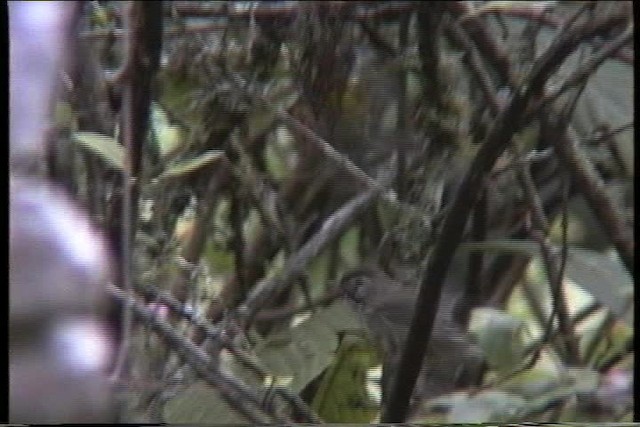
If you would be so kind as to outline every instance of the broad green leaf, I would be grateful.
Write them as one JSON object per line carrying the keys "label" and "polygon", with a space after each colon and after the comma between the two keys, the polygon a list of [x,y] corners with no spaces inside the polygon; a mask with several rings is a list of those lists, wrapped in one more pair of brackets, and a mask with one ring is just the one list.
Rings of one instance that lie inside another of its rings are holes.
{"label": "broad green leaf", "polygon": [[312,407],[325,422],[336,423],[370,423],[379,411],[377,406],[368,395],[366,387],[367,379],[367,371],[372,367],[380,363],[378,355],[365,340],[347,335],[341,344],[332,365],[324,376],[312,403]]}
{"label": "broad green leaf", "polygon": [[196,126],[200,124],[201,120],[200,116],[194,113],[194,109],[191,107],[194,101],[194,94],[198,89],[198,84],[194,81],[188,80],[182,75],[172,75],[169,73],[160,73],[160,77],[162,82],[162,96],[161,101],[171,113],[181,121],[191,126]]}
{"label": "broad green leaf", "polygon": [[[250,366],[237,358],[236,356],[225,350],[220,353],[220,365],[221,369],[232,374],[237,379],[241,381],[248,386],[257,391],[264,387],[268,374],[263,365],[253,352],[245,352],[245,357],[255,366]],[[262,342],[259,338],[255,342]],[[274,384],[274,382],[270,382],[268,385]]]}
{"label": "broad green leaf", "polygon": [[[633,322],[633,310],[628,310],[633,299],[633,292],[634,284],[633,279],[621,263],[618,258],[594,251],[580,248],[570,247],[566,267],[566,276],[590,293],[595,298],[615,314],[619,318],[631,323]],[[511,253],[535,256],[539,255],[539,247],[536,242],[525,240],[495,240],[483,242],[465,243],[459,246],[461,250],[479,251],[505,253]]]}
{"label": "broad green leaf", "polygon": [[171,125],[171,124],[167,115],[163,108],[157,102],[153,102],[151,106],[151,122],[154,130],[159,130],[167,127]]}
{"label": "broad green leaf", "polygon": [[96,154],[108,165],[122,171],[124,170],[124,148],[112,137],[92,132],[73,132],[73,140],[77,142],[80,146]]}
{"label": "broad green leaf", "polygon": [[356,268],[359,264],[360,260],[359,253],[360,234],[361,230],[359,226],[354,226],[347,231],[340,239],[340,256],[346,268]]}
{"label": "broad green leaf", "polygon": [[566,401],[569,398],[575,394],[573,386],[569,384],[570,385],[561,385],[547,392],[528,400],[522,415],[523,417],[528,419],[544,412],[550,407]]}
{"label": "broad green leaf", "polygon": [[184,140],[184,136],[181,128],[178,126],[171,125],[168,116],[158,103],[152,103],[152,109],[151,122],[155,134],[156,140],[161,157],[166,157],[175,152],[182,144]]}
{"label": "broad green leaf", "polygon": [[275,377],[291,377],[292,381],[287,387],[296,393],[301,391],[307,384],[318,376],[330,364],[337,346],[337,336],[331,325],[313,315],[310,319],[295,327],[277,332],[269,336],[255,347],[255,354],[267,371]]}
{"label": "broad green leaf", "polygon": [[364,331],[361,319],[347,303],[343,299],[339,299],[325,308],[314,313],[313,316],[317,318],[319,321],[323,321],[337,333],[340,332],[356,332]]}
{"label": "broad green leaf", "polygon": [[558,386],[560,380],[557,372],[547,369],[535,367],[519,373],[500,384],[500,389],[507,392],[516,393],[526,398],[532,398],[540,396],[540,394],[551,391]]}
{"label": "broad green leaf", "polygon": [[[594,326],[585,330],[581,338],[581,348],[591,347],[591,344],[595,344],[590,352],[585,356],[589,357],[588,363],[592,366],[598,367],[607,363],[613,358],[625,353],[627,348],[633,337],[633,328],[621,321],[614,323],[606,339],[602,339],[602,331],[599,324],[594,324]],[[602,320],[606,323],[606,318]]]}
{"label": "broad green leaf", "polygon": [[454,403],[449,414],[448,422],[453,423],[467,423],[471,422],[475,423],[509,421],[513,421],[524,408],[526,403],[524,399],[519,396],[505,392],[488,390],[471,396],[464,400],[460,399]]}
{"label": "broad green leaf", "polygon": [[587,291],[602,304],[611,310],[614,315],[623,320],[629,325],[633,325],[633,309],[628,309],[633,305],[634,293],[634,283],[633,279],[618,258],[594,251],[582,249],[572,249],[567,264],[567,276]]}
{"label": "broad green leaf", "polygon": [[217,390],[205,383],[199,382],[190,386],[186,389],[180,392],[166,403],[164,409],[165,422],[172,424],[176,423],[185,424],[210,425],[216,424],[237,425],[247,425],[248,420],[236,411],[222,398]]}
{"label": "broad green leaf", "polygon": [[210,150],[192,159],[178,162],[169,168],[157,178],[161,180],[180,177],[193,173],[203,167],[214,164],[224,158],[224,152],[219,150]]}
{"label": "broad green leaf", "polygon": [[273,108],[276,111],[286,111],[293,106],[298,99],[300,95],[299,91],[294,86],[291,78],[287,77],[279,79],[269,88],[266,96],[269,106]]}
{"label": "broad green leaf", "polygon": [[326,249],[311,260],[306,270],[308,278],[311,297],[320,297],[323,292],[324,284],[327,283],[331,256],[330,250]]}
{"label": "broad green leaf", "polygon": [[594,393],[598,386],[600,381],[600,374],[595,370],[587,368],[568,368],[565,374],[566,377],[572,384],[576,393]]}
{"label": "broad green leaf", "polygon": [[523,321],[505,312],[491,308],[478,308],[473,310],[469,327],[470,331],[476,338],[479,345],[482,349],[488,364],[496,371],[507,373],[512,371],[520,365],[524,356],[525,344],[523,336],[524,326]]}

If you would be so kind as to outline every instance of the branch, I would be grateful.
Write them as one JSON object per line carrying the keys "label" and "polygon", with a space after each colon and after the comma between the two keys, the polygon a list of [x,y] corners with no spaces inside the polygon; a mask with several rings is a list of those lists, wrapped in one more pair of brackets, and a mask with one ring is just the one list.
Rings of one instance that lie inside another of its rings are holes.
{"label": "branch", "polygon": [[324,155],[331,161],[370,189],[374,189],[382,193],[381,197],[387,203],[394,208],[413,218],[420,220],[424,224],[431,228],[431,218],[419,209],[409,204],[397,201],[397,194],[393,191],[385,188],[360,168],[346,156],[337,150],[328,142],[307,126],[302,123],[286,111],[282,110],[278,110],[260,95],[251,93],[246,88],[246,84],[240,76],[232,73],[228,73],[231,82],[238,91],[252,103],[256,103],[260,106],[276,113],[277,119],[295,133],[301,135],[313,144]]}
{"label": "branch", "polygon": [[524,85],[518,88],[513,95],[507,108],[498,115],[482,144],[480,149],[456,194],[455,199],[444,221],[441,235],[428,262],[426,274],[421,284],[411,325],[402,356],[400,367],[394,380],[391,397],[383,409],[381,422],[401,422],[405,418],[411,396],[433,328],[445,276],[452,258],[462,238],[468,218],[479,194],[481,194],[485,178],[496,160],[506,148],[514,135],[527,122],[523,121],[529,102],[540,94],[545,83],[560,65],[579,45],[583,40],[613,28],[626,20],[619,15],[581,26],[562,36],[552,44],[534,65]]}
{"label": "branch", "polygon": [[[151,97],[151,88],[152,78],[158,68],[162,43],[162,4],[156,0],[144,3],[132,2],[127,5],[127,32],[125,61],[121,77],[123,81],[123,96],[121,116],[122,142],[125,148],[125,160],[123,189],[121,257],[122,277],[118,278],[121,287],[128,291],[132,290],[132,278],[134,274],[134,256],[133,249],[137,226],[139,187],[141,176],[142,157],[147,134]],[[122,341],[112,377],[118,379],[125,365],[130,342],[131,314],[129,307],[125,304],[122,316]]]}
{"label": "branch", "polygon": [[[500,81],[499,86],[506,86],[511,87],[515,86],[515,79],[513,75],[513,68],[506,49],[502,45],[497,42],[483,21],[476,17],[471,17],[465,20],[463,27],[474,41],[477,48],[480,52],[492,65],[498,74]],[[444,2],[455,17],[472,10],[471,5],[467,2]]]}
{"label": "branch", "polygon": [[[571,323],[566,297],[563,286],[567,253],[566,236],[566,227],[563,227],[563,248],[560,259],[556,251],[550,243],[547,237],[550,225],[548,220],[544,213],[544,208],[530,173],[528,164],[524,164],[516,170],[518,177],[521,182],[524,193],[531,210],[530,216],[533,227],[530,233],[539,244],[543,261],[546,267],[547,275],[552,297],[553,309],[548,321],[551,328],[554,317],[558,318],[559,328],[562,334],[568,356],[569,363],[573,365],[579,365],[580,354],[574,329]],[[563,222],[566,226],[566,213]]]}
{"label": "branch", "polygon": [[375,188],[367,190],[346,203],[326,220],[318,232],[297,252],[291,256],[285,265],[281,274],[273,278],[261,281],[254,287],[244,303],[238,309],[238,314],[250,322],[260,308],[269,302],[277,293],[302,274],[304,270],[312,259],[320,253],[325,247],[339,236],[377,197],[382,189]]}
{"label": "branch", "polygon": [[[229,29],[229,20],[250,20],[252,16],[263,21],[270,19],[278,20],[287,19],[295,19],[306,6],[295,5],[291,6],[277,6],[262,4],[255,8],[237,8],[233,10],[216,6],[208,6],[203,1],[198,5],[172,5],[181,18],[190,17],[210,17],[217,18],[215,22],[208,22],[200,24],[178,25],[167,28],[164,33],[164,37],[174,37],[189,34],[211,32],[223,32]],[[373,8],[357,8],[353,16],[354,22],[370,22],[376,19],[388,19],[399,18],[411,12],[415,7],[411,2],[398,2],[387,5],[381,4]],[[95,40],[109,38],[122,38],[126,36],[126,31],[122,29],[95,29],[81,32],[79,36],[82,39]],[[343,2],[315,2],[316,7],[345,8],[354,6]],[[119,10],[115,8],[114,12],[118,14]]]}
{"label": "branch", "polygon": [[621,25],[628,25],[629,16],[622,15],[613,15],[596,20],[587,22],[559,36],[536,63],[531,73],[533,77],[529,80],[530,90],[534,93],[542,94],[543,87],[549,75],[553,74],[561,65],[566,58],[582,43],[587,41],[599,35],[604,34]]}
{"label": "branch", "polygon": [[[630,274],[634,274],[634,243],[632,233],[625,225],[624,219],[619,213],[613,201],[608,195],[604,184],[590,161],[579,148],[579,140],[573,128],[568,128],[564,123],[547,123],[551,134],[549,140],[553,141],[559,159],[566,167],[580,192],[584,195],[586,200],[616,248],[621,259]],[[547,125],[540,127],[544,130]]]}
{"label": "branch", "polygon": [[457,191],[454,202],[445,219],[442,231],[428,264],[427,272],[420,286],[414,317],[406,341],[399,369],[393,382],[391,397],[382,411],[382,422],[402,422],[405,418],[409,402],[433,328],[435,318],[445,277],[452,258],[462,237],[469,215],[477,197],[481,192],[485,176],[490,170],[493,164],[510,142],[512,136],[518,129],[516,125],[524,113],[527,104],[528,92],[524,96],[518,93],[512,99],[510,104],[496,119],[471,167]]}
{"label": "branch", "polygon": [[465,49],[466,53],[464,59],[487,101],[489,109],[492,115],[496,115],[499,111],[501,107],[497,97],[491,77],[481,60],[476,48],[473,44],[469,37],[462,29],[458,23],[454,22],[447,29],[447,35]]}
{"label": "branch", "polygon": [[613,41],[604,46],[600,51],[593,56],[575,72],[565,80],[562,86],[544,98],[539,107],[534,110],[538,111],[545,106],[550,104],[557,99],[568,90],[585,82],[590,76],[594,74],[598,67],[605,61],[613,56],[626,44],[633,40],[633,25],[629,25],[622,34],[621,34]]}
{"label": "branch", "polygon": [[222,371],[212,363],[211,358],[200,348],[177,331],[167,322],[155,315],[154,311],[147,308],[128,293],[112,285],[106,289],[110,294],[130,307],[134,314],[147,324],[166,341],[168,345],[176,351],[182,360],[186,363],[206,382],[214,387],[227,402],[250,421],[256,424],[262,424],[274,421],[282,424],[287,421],[276,416],[266,417],[260,407],[260,398],[246,385]]}

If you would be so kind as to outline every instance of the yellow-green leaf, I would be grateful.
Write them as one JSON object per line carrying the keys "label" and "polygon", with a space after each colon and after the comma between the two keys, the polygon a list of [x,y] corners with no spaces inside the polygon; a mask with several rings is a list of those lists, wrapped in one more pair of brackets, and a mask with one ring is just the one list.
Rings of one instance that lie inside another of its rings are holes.
{"label": "yellow-green leaf", "polygon": [[192,173],[205,166],[213,164],[224,158],[224,152],[219,150],[210,150],[192,159],[178,162],[169,168],[157,178],[160,180],[181,177]]}
{"label": "yellow-green leaf", "polygon": [[124,148],[112,137],[92,132],[73,132],[73,140],[77,142],[80,146],[96,154],[108,165],[122,171],[124,170]]}
{"label": "yellow-green leaf", "polygon": [[378,407],[369,396],[367,390],[367,371],[372,367],[380,363],[378,356],[366,340],[352,336],[347,335],[341,344],[334,361],[325,375],[312,403],[312,407],[325,422],[342,423],[370,423],[378,412]]}

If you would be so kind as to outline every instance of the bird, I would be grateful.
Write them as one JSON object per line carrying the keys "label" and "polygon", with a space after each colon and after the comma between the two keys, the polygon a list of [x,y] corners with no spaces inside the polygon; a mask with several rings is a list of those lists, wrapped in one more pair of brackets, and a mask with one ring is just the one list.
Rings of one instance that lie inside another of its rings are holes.
{"label": "bird", "polygon": [[[408,331],[413,315],[417,293],[417,286],[407,285],[395,280],[377,266],[364,266],[344,274],[340,281],[340,287],[347,302],[360,317],[374,345],[382,352],[383,358],[382,389],[382,399],[383,405],[388,397],[393,376],[397,372]],[[414,409],[420,402],[454,391],[457,387],[468,385],[471,379],[475,379],[480,371],[483,361],[482,351],[461,329],[440,310],[438,314],[420,373],[416,382],[411,405]]]}

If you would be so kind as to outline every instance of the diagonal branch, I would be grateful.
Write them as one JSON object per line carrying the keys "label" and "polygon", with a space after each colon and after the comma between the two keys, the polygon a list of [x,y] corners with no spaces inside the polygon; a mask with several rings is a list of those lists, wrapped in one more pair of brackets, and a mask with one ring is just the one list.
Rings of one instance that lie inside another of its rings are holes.
{"label": "diagonal branch", "polygon": [[147,309],[130,294],[114,286],[110,286],[107,291],[117,299],[130,306],[133,314],[145,322],[168,343],[189,366],[206,382],[216,388],[224,399],[251,422],[260,424],[273,421],[282,422],[287,421],[275,416],[269,418],[260,408],[260,399],[249,387],[219,369],[212,362],[211,358],[202,349],[185,337],[167,322],[155,315],[153,310]]}
{"label": "diagonal branch", "polygon": [[400,422],[404,420],[415,384],[433,328],[445,277],[453,256],[463,236],[468,218],[478,196],[481,192],[486,177],[496,160],[508,146],[514,134],[526,123],[524,119],[531,100],[540,95],[546,82],[562,63],[584,40],[626,23],[627,18],[620,16],[614,16],[585,24],[562,36],[552,44],[534,65],[524,85],[516,90],[507,108],[497,116],[469,170],[457,191],[454,201],[444,221],[441,235],[437,242],[427,265],[426,274],[422,281],[416,303],[416,307],[398,371],[394,379],[391,397],[383,409],[381,422]]}
{"label": "diagonal branch", "polygon": [[375,200],[383,189],[379,187],[367,190],[346,203],[326,220],[318,232],[297,252],[291,256],[285,265],[281,274],[271,279],[264,280],[256,285],[244,303],[238,308],[238,312],[241,316],[250,321],[255,316],[256,312],[280,291],[301,274],[312,259],[330,243],[334,240]]}
{"label": "diagonal branch", "polygon": [[549,140],[554,141],[554,146],[560,160],[566,167],[580,192],[584,195],[587,202],[593,211],[616,248],[621,259],[630,274],[634,274],[634,248],[633,233],[625,225],[625,221],[619,213],[613,201],[608,195],[604,184],[590,161],[579,148],[578,137],[572,128],[565,129],[565,125],[561,123],[549,123],[549,130],[552,134]]}

